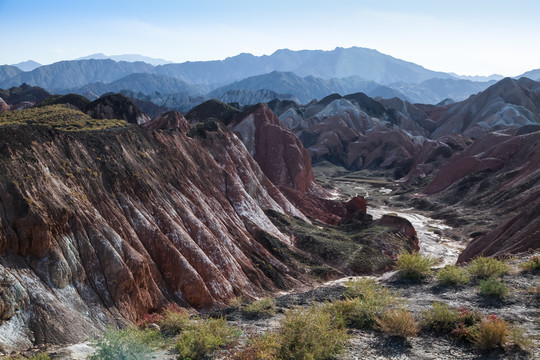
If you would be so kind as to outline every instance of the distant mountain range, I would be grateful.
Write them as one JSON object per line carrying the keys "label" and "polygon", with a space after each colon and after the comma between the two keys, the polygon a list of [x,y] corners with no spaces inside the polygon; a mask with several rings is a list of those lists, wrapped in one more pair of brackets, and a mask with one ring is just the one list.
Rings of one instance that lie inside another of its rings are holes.
{"label": "distant mountain range", "polygon": [[23,71],[31,71],[43,65],[33,60],[29,60],[27,61],[26,61],[11,65],[18,68]]}
{"label": "distant mountain range", "polygon": [[[435,104],[443,101],[461,101],[493,84],[502,76],[470,77],[430,70],[416,64],[391,57],[371,49],[354,47],[350,48],[337,48],[331,51],[313,50],[294,51],[285,49],[277,51],[270,55],[256,56],[244,53],[223,60],[173,63],[140,55],[120,55],[108,56],[101,53],[70,61],[64,61],[42,66],[32,61],[21,63],[16,66],[5,65],[0,67],[0,87],[5,89],[25,83],[34,86],[38,86],[55,93],[73,92],[94,98],[108,92],[129,92],[144,100],[150,99],[159,106],[166,104],[173,109],[185,111],[197,101],[212,98],[223,99],[241,104],[249,99],[265,99],[273,92],[281,95],[280,99],[295,98],[304,104],[314,99],[321,99],[332,93],[342,94],[363,92],[372,97],[389,98],[398,97],[409,102]],[[540,79],[540,70],[533,70],[522,75],[536,80]],[[40,66],[29,71],[22,70]]]}
{"label": "distant mountain range", "polygon": [[115,61],[138,62],[145,62],[156,66],[161,65],[172,63],[171,61],[163,60],[165,59],[155,58],[149,57],[137,54],[113,55],[109,56],[102,53],[93,54],[75,59],[76,60],[101,59],[100,60],[106,59],[110,59]]}

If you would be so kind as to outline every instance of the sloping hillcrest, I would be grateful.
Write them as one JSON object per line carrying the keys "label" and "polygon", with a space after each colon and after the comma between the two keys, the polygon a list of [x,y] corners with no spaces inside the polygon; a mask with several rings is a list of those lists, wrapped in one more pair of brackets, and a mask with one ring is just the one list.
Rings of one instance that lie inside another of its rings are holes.
{"label": "sloping hillcrest", "polygon": [[30,107],[50,97],[52,95],[40,87],[30,86],[24,83],[25,84],[7,89],[0,89],[0,96],[6,104],[8,104],[11,109],[20,109]]}

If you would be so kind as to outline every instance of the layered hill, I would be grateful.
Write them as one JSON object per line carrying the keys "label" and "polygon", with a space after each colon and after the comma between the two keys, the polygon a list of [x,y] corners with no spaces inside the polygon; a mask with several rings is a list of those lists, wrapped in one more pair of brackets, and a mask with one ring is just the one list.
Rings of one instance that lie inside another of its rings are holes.
{"label": "layered hill", "polygon": [[438,124],[437,128],[433,133],[433,137],[438,137],[446,134],[460,132],[472,137],[476,137],[486,132],[500,129],[513,128],[540,123],[540,84],[527,78],[516,80],[507,78],[498,82],[482,92],[464,101],[452,106],[437,120]]}

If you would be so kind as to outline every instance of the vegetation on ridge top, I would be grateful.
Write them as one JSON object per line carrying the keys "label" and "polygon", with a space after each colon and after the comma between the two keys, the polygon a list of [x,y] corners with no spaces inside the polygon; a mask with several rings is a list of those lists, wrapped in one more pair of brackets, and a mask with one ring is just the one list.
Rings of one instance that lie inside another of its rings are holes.
{"label": "vegetation on ridge top", "polygon": [[111,119],[100,120],[91,118],[91,117],[77,110],[60,105],[47,106],[16,111],[10,111],[0,114],[0,126],[19,125],[31,125],[44,126],[64,131],[102,130],[127,126],[127,122],[123,120]]}

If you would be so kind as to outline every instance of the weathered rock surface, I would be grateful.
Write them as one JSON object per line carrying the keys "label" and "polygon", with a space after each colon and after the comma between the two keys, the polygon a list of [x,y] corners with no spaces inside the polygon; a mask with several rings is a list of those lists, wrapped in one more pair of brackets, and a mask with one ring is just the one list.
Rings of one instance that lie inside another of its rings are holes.
{"label": "weathered rock surface", "polygon": [[540,196],[533,205],[528,207],[517,215],[486,234],[472,240],[465,250],[459,255],[458,262],[466,262],[478,256],[498,256],[510,254],[514,254],[540,248]]}
{"label": "weathered rock surface", "polygon": [[258,104],[237,116],[229,125],[233,132],[242,140],[250,154],[257,162],[267,177],[276,185],[285,186],[304,193],[313,193],[322,192],[321,188],[316,184],[311,167],[311,158],[299,139],[283,125],[274,113],[270,110],[266,104]]}

